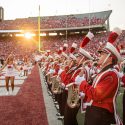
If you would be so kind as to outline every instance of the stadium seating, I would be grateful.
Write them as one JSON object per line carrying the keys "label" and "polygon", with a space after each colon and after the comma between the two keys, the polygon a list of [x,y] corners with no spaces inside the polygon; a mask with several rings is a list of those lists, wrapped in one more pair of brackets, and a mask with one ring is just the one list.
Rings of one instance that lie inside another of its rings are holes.
{"label": "stadium seating", "polygon": [[[0,54],[3,58],[4,55],[5,59],[7,57],[9,53],[13,51],[15,55],[19,56],[21,55],[25,55],[25,54],[29,55],[37,49],[32,43],[33,42],[29,42],[29,43],[22,39],[23,40],[18,40],[15,38],[9,38],[5,39],[0,39]],[[67,41],[65,36],[58,36],[44,37],[41,39],[41,43],[44,50],[51,50],[52,52],[57,50],[59,47],[63,46],[63,44],[67,42],[70,48],[72,46],[70,45],[74,42],[78,44],[78,48],[79,48],[81,42],[84,36],[82,35],[71,35],[67,37]],[[95,36],[92,40],[86,47],[85,49],[91,53],[95,53],[96,56],[97,52],[97,51],[100,45],[105,45],[105,44],[107,40],[107,35],[110,33],[108,32],[97,34]],[[119,47],[125,48],[125,43],[124,39],[125,35],[125,31],[123,31],[123,32],[118,39],[116,43],[120,46]],[[30,47],[29,45],[30,43]],[[76,50],[78,51],[78,49]]]}
{"label": "stadium seating", "polygon": [[[46,29],[61,28],[65,28],[82,27],[91,25],[95,26],[93,25],[103,25],[110,15],[112,11],[102,11],[104,12],[100,12],[85,14],[79,14],[69,15],[57,16],[53,16],[41,17],[41,23],[40,21],[41,27],[41,29]],[[6,20],[0,23],[0,30],[13,30],[30,29],[38,29],[38,18],[36,17],[30,17],[28,18],[24,18],[12,20]]]}

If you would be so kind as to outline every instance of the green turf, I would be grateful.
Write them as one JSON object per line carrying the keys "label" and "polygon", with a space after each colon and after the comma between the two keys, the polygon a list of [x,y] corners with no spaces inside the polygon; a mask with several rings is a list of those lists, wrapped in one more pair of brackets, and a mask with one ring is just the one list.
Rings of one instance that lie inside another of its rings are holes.
{"label": "green turf", "polygon": [[121,118],[122,120],[123,118],[122,119],[123,108],[123,104],[122,106],[123,102],[123,99],[122,101],[123,97],[123,90],[124,92],[123,88],[120,88],[119,95],[118,93],[117,100],[117,111]]}
{"label": "green turf", "polygon": [[85,113],[83,113],[81,114],[80,108],[77,115],[77,117],[78,125],[84,125],[84,119]]}

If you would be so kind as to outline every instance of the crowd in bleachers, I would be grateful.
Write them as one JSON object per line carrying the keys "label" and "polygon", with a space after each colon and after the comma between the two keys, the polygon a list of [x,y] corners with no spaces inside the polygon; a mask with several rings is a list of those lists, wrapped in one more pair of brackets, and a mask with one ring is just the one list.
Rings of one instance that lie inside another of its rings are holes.
{"label": "crowd in bleachers", "polygon": [[31,52],[32,53],[37,49],[35,47],[30,45],[31,46],[27,46],[28,43],[26,41],[18,40],[17,40],[13,38],[8,38],[6,39],[0,39],[0,59],[1,59],[5,60],[11,52],[15,55],[16,58],[20,58],[25,56],[26,54],[29,58],[31,56]]}
{"label": "crowd in bleachers", "polygon": [[[0,39],[0,55],[2,58],[6,58],[10,52],[13,52],[17,57],[20,56],[29,55],[37,49],[32,43],[33,42],[29,42],[29,43],[24,40],[19,40],[15,38],[9,38],[5,39]],[[77,43],[79,49],[80,43],[84,37],[84,35],[69,35],[71,36],[67,36],[67,38],[64,36],[57,36],[45,37],[41,38],[41,43],[44,51],[45,50],[49,50],[54,51],[58,49],[58,48],[63,46],[64,43],[68,43],[69,47],[70,47],[73,42]],[[106,43],[107,39],[108,32],[104,32],[106,33],[96,34],[95,36],[91,41],[85,48],[85,49],[91,53],[95,53],[99,47],[101,45]],[[125,38],[125,31],[123,31],[123,32],[118,39],[116,43],[123,47],[125,47],[124,44],[125,46],[124,40],[125,42],[124,36]],[[98,46],[95,45],[99,44],[98,45]],[[29,45],[30,43],[30,47]]]}
{"label": "crowd in bleachers", "polygon": [[[54,51],[58,48],[62,46],[63,46],[63,44],[67,42],[69,46],[70,47],[73,42],[77,43],[79,48],[80,44],[80,43],[84,37],[83,35],[70,35],[72,36],[68,36],[67,38],[63,36],[49,37],[49,38],[47,37],[42,39],[41,42],[43,44],[44,50],[50,50]],[[109,33],[110,32],[104,32],[106,33],[96,34],[95,36],[91,41],[85,48],[85,49],[91,53],[95,53],[99,47],[99,46],[103,44],[104,46],[107,41],[107,37]],[[117,40],[117,45],[118,43],[121,47],[121,44],[124,48],[125,42],[124,43],[125,39],[125,31],[123,31],[123,32]],[[98,46],[95,45],[99,44],[98,45]]]}
{"label": "crowd in bleachers", "polygon": [[[101,25],[105,23],[106,19],[104,18],[95,17],[95,16],[90,19],[88,18],[90,17],[78,18],[73,15],[68,15],[70,16],[57,16],[47,17],[41,18],[41,23],[40,21],[41,29],[49,29],[56,28],[77,27],[82,27],[92,25]],[[36,17],[32,18],[25,18],[13,20],[6,20],[2,22],[0,22],[0,30],[12,30],[29,29],[38,29],[38,18]]]}

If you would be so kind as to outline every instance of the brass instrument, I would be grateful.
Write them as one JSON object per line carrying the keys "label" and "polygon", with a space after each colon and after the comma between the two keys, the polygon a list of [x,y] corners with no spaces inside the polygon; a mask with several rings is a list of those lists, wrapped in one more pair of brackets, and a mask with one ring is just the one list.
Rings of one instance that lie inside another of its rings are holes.
{"label": "brass instrument", "polygon": [[59,94],[63,91],[62,90],[60,86],[59,79],[58,81],[57,76],[55,76],[51,77],[52,82],[51,80],[52,84],[52,92],[55,94]]}
{"label": "brass instrument", "polygon": [[[68,94],[67,103],[70,108],[74,108],[79,106],[80,105],[79,100],[79,85],[74,85],[74,83],[71,83],[66,86],[68,89]],[[70,73],[76,73],[74,72],[81,68],[82,65],[80,63],[78,66],[73,68],[74,69],[69,72]]]}
{"label": "brass instrument", "polygon": [[52,84],[51,79],[51,74],[48,74],[46,75],[47,79],[47,82],[50,86]]}
{"label": "brass instrument", "polygon": [[69,86],[68,87],[68,94],[67,103],[70,108],[74,108],[79,106],[80,105],[79,100],[79,86],[77,85],[73,86],[75,85],[73,84]]}
{"label": "brass instrument", "polygon": [[[67,103],[70,108],[74,108],[80,106],[79,99],[79,85],[74,85],[73,83],[69,83],[71,84],[67,85],[68,91],[68,96]],[[85,60],[81,66],[81,62],[78,67],[74,68],[73,70],[77,71],[77,70],[86,67],[84,66],[91,62],[93,61],[90,60],[86,60],[86,62]]]}

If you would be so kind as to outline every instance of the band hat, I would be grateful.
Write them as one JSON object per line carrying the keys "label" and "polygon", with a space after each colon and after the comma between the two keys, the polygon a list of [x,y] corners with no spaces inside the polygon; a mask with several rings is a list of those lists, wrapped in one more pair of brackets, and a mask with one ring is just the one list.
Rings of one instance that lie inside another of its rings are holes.
{"label": "band hat", "polygon": [[76,60],[77,59],[75,55],[74,54],[75,51],[77,47],[77,44],[75,43],[73,43],[69,51],[69,57],[74,60]]}
{"label": "band hat", "polygon": [[79,52],[83,55],[89,59],[93,60],[94,58],[89,54],[90,53],[83,48],[91,41],[91,40],[94,36],[94,34],[90,32],[88,32],[88,33],[83,40],[80,46]]}
{"label": "band hat", "polygon": [[68,44],[64,43],[62,51],[62,55],[67,58],[68,58],[68,55],[66,53],[67,47],[68,49]]}
{"label": "band hat", "polygon": [[112,32],[110,34],[108,38],[108,42],[107,42],[105,47],[97,52],[104,52],[108,54],[111,53],[112,56],[118,60],[118,62],[120,62],[122,58],[121,57],[120,52],[118,48],[114,46],[114,43],[118,37],[122,32],[121,29],[117,28],[114,28]]}

